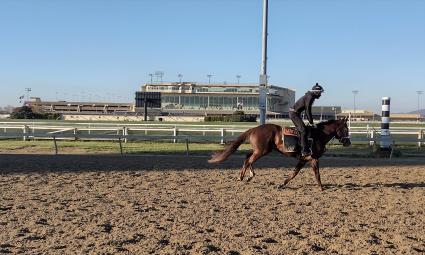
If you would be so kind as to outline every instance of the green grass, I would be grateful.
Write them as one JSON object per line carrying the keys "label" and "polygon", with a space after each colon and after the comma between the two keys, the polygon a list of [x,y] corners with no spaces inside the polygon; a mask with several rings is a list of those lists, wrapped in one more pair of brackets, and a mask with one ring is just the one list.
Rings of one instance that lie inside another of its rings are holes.
{"label": "green grass", "polygon": [[[111,141],[71,141],[59,140],[57,142],[59,154],[79,154],[120,153],[119,143]],[[167,142],[158,142],[142,141],[140,142],[134,142],[122,143],[124,153],[131,154],[141,154],[145,153],[160,154],[186,154],[186,143],[182,142],[177,143]],[[28,141],[16,140],[0,140],[0,153],[7,153],[54,154],[54,144],[52,140],[32,140]],[[327,146],[326,155],[331,156],[364,157],[373,157],[377,148],[362,144],[355,144],[349,147],[344,147],[339,144],[331,144]],[[224,146],[217,143],[189,143],[189,154],[209,154],[215,151],[223,149]],[[414,145],[396,145],[394,152],[394,156],[425,156],[425,146],[419,148]],[[249,144],[243,144],[239,149],[237,153],[244,153],[251,148]]]}
{"label": "green grass", "polygon": [[[70,141],[58,140],[57,143],[59,153],[119,153],[120,151],[119,143],[111,141]],[[124,153],[129,153],[133,154],[142,153],[186,153],[186,143],[182,142],[177,143],[167,142],[154,142],[144,141],[142,142],[134,142],[122,143]],[[32,140],[28,141],[16,140],[0,140],[0,153],[45,153],[54,152],[54,144],[52,140]],[[217,143],[215,144],[210,143],[206,144],[196,143],[189,143],[189,150],[191,154],[210,153],[214,151],[223,149],[225,147]],[[239,148],[242,150],[247,150],[249,146],[248,144],[244,144]]]}

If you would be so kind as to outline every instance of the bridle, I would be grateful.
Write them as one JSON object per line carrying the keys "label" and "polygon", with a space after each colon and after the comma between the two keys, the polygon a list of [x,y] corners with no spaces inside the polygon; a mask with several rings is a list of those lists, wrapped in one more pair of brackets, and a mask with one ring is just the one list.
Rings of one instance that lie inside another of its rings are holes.
{"label": "bridle", "polygon": [[334,131],[336,132],[336,136],[335,134],[334,138],[338,139],[339,142],[343,144],[344,144],[344,141],[348,139],[349,141],[350,137],[348,133],[348,130],[345,126],[344,129],[346,129],[344,133],[348,135],[343,136],[339,136],[338,133],[338,131]]}

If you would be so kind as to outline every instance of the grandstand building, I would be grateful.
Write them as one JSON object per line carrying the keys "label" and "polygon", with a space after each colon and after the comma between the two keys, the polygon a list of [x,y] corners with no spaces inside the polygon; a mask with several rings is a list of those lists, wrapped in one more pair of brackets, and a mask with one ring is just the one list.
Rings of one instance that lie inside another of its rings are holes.
{"label": "grandstand building", "polygon": [[[237,110],[243,111],[247,114],[259,115],[259,88],[258,84],[214,84],[190,82],[171,82],[167,83],[164,82],[160,83],[148,83],[142,86],[142,91],[149,92],[161,92],[161,107],[162,111],[169,114],[198,115],[225,114],[230,114]],[[295,91],[291,89],[272,85],[268,86],[267,103],[267,115],[278,115],[283,117],[288,115],[289,107],[295,103]]]}
{"label": "grandstand building", "polygon": [[42,112],[48,112],[65,114],[68,113],[96,113],[111,114],[131,112],[134,108],[134,104],[128,103],[89,102],[79,102],[57,101],[43,101],[38,97],[31,97],[29,101],[25,101],[25,105],[32,107],[35,111]]}

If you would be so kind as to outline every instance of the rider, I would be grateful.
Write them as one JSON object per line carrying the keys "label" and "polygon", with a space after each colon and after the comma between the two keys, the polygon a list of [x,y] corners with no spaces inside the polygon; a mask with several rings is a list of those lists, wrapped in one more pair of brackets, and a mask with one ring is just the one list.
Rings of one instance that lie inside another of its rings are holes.
{"label": "rider", "polygon": [[304,110],[310,125],[314,125],[311,111],[314,100],[320,98],[321,94],[325,91],[317,82],[312,88],[312,89],[305,93],[305,95],[298,99],[294,105],[290,110],[289,115],[295,126],[300,133],[300,137],[302,150],[302,156],[307,156],[311,154],[311,152],[307,144],[307,139],[308,139],[305,125],[301,117],[301,114]]}

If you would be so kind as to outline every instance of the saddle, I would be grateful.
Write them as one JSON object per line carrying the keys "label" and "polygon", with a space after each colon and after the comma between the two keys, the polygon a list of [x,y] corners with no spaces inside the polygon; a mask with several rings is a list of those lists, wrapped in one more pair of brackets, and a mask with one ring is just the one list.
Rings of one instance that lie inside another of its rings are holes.
{"label": "saddle", "polygon": [[[283,130],[282,138],[285,150],[289,152],[300,152],[301,150],[300,138],[300,134],[298,130],[296,128],[292,127],[284,127]],[[311,149],[312,143],[312,138],[310,138],[310,133],[311,135],[310,128],[309,130],[308,126],[306,131],[308,134],[308,145]]]}

